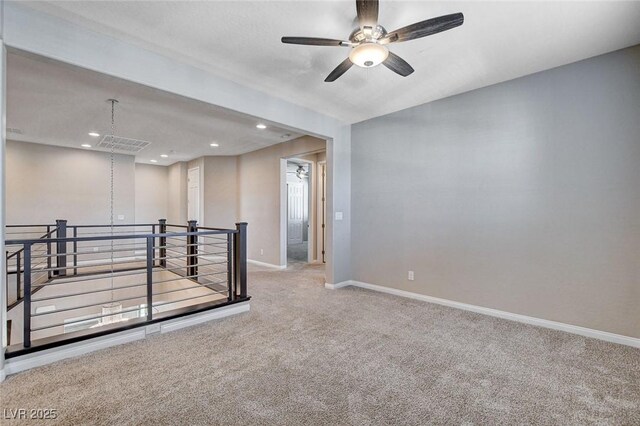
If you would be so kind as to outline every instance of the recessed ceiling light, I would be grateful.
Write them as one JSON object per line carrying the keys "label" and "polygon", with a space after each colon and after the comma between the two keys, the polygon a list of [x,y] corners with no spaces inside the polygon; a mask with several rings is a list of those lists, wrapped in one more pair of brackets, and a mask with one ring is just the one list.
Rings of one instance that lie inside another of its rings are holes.
{"label": "recessed ceiling light", "polygon": [[166,154],[161,154],[160,156],[163,158],[168,158],[168,155]]}
{"label": "recessed ceiling light", "polygon": [[219,144],[217,143],[211,143],[210,146],[213,147],[219,147]]}
{"label": "recessed ceiling light", "polygon": [[82,144],[81,146],[85,148],[91,148],[91,145],[89,144]]}
{"label": "recessed ceiling light", "polygon": [[157,160],[153,159],[149,161],[152,163],[157,163]]}
{"label": "recessed ceiling light", "polygon": [[259,124],[258,124],[255,126],[259,129],[266,129],[267,126],[261,123]]}
{"label": "recessed ceiling light", "polygon": [[89,134],[88,132],[89,136],[95,137],[99,137],[100,135],[99,133],[95,132],[89,132]]}

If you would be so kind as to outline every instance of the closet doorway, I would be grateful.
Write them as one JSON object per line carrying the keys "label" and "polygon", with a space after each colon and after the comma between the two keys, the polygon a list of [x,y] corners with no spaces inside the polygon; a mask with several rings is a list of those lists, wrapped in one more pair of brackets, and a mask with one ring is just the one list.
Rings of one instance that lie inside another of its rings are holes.
{"label": "closet doorway", "polygon": [[310,199],[311,163],[303,160],[292,159],[287,161],[286,185],[287,191],[287,264],[308,263],[310,259],[309,233],[310,227],[311,206]]}

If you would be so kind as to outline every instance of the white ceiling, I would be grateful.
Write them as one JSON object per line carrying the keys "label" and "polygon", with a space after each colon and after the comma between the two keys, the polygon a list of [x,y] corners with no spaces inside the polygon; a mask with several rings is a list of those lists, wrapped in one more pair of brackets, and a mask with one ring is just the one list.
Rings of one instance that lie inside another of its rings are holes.
{"label": "white ceiling", "polygon": [[[101,139],[88,136],[89,132],[96,131],[102,135],[110,134],[111,122],[111,106],[107,99],[118,98],[115,117],[117,136],[147,141],[152,143],[135,156],[137,162],[149,162],[154,158],[159,165],[168,165],[178,161],[185,161],[205,155],[237,155],[289,140],[303,135],[276,127],[265,121],[179,96],[76,67],[22,53],[10,52],[7,59],[7,127],[21,130],[21,134],[8,131],[7,138],[14,140],[77,148],[86,143],[95,146]],[[258,123],[268,124],[265,130],[256,129]],[[209,145],[214,142],[220,144],[216,149]],[[160,154],[168,154],[169,158],[161,158]]]}
{"label": "white ceiling", "polygon": [[133,2],[99,1],[69,2],[35,2],[31,6],[98,31],[107,33],[210,71],[216,74],[348,122],[355,122],[569,63],[640,43],[640,2],[596,1],[583,2],[567,1],[484,2],[428,1],[416,2],[381,0],[379,21],[389,31],[420,20],[456,12],[465,13],[464,26],[425,38],[393,45],[391,49],[410,63],[417,71],[405,79],[380,66],[367,70],[354,67],[334,83],[323,83],[324,78],[348,55],[348,48],[282,45],[279,38],[284,35],[346,38],[355,26],[355,1],[298,1]]}

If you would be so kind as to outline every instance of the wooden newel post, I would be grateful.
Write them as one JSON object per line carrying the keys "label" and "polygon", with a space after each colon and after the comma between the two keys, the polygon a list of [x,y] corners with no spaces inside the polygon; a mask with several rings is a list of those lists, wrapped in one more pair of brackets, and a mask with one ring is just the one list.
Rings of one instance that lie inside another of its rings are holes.
{"label": "wooden newel post", "polygon": [[[166,237],[159,237],[159,247],[160,245],[159,254],[160,260],[159,265],[166,268]],[[158,222],[159,223],[158,232],[160,234],[166,234],[166,219],[159,219]]]}
{"label": "wooden newel post", "polygon": [[[67,249],[67,241],[58,241],[56,244],[57,257],[56,258],[56,266],[55,275],[62,276],[66,276],[67,256],[66,257]],[[61,239],[67,239],[67,220],[56,220],[56,225],[57,229],[56,234],[56,238]]]}
{"label": "wooden newel post", "polygon": [[[197,265],[198,261],[198,248],[197,250],[198,240],[197,235],[188,235],[187,238],[187,276],[197,279],[198,271]],[[194,233],[198,231],[197,224],[197,220],[189,220],[188,225],[187,232]]]}

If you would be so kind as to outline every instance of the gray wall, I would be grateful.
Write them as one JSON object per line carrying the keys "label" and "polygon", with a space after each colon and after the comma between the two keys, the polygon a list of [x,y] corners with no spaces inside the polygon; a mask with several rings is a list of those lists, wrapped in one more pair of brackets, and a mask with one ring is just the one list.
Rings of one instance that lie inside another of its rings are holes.
{"label": "gray wall", "polygon": [[[9,141],[7,145],[7,216],[9,224],[29,224],[52,223],[57,219],[66,219],[73,224],[109,224],[109,200],[110,186],[109,174],[110,158],[108,153],[91,150],[67,148],[25,142]],[[167,216],[169,202],[167,188],[169,184],[168,167],[134,163],[134,156],[116,155],[114,174],[114,212],[116,223],[154,223]],[[125,215],[125,220],[118,220],[117,215]]]}
{"label": "gray wall", "polygon": [[187,223],[187,162],[176,162],[168,167],[169,184],[167,189],[168,201],[167,220],[169,224],[179,225],[183,225]]}
{"label": "gray wall", "polygon": [[[204,225],[212,227],[235,228],[237,221],[248,221],[248,255],[249,259],[277,265],[281,264],[280,255],[280,162],[282,158],[294,156],[312,161],[316,161],[317,155],[297,155],[326,149],[326,141],[312,136],[304,136],[299,138],[237,156],[204,156],[185,163],[177,163],[169,167],[169,218],[175,218],[182,214],[186,215],[187,193],[186,172],[187,168],[200,167],[203,177],[201,182],[203,219]],[[321,159],[326,161],[326,156],[323,152]],[[315,209],[315,201],[311,208]]]}
{"label": "gray wall", "polygon": [[[352,136],[352,276],[356,280],[472,304],[640,338],[640,133],[640,46],[631,48],[416,107],[353,125]],[[407,270],[415,270],[415,281],[407,281]]]}
{"label": "gray wall", "polygon": [[[7,141],[6,187],[7,224],[39,224],[54,223],[56,219],[67,219],[70,224],[108,224],[110,219],[110,158],[108,153],[88,150],[57,147],[23,142]],[[114,155],[114,214],[117,223],[135,223],[135,189],[133,184],[135,173],[134,156]],[[124,215],[124,221],[117,220],[117,215]]]}
{"label": "gray wall", "polygon": [[[8,46],[121,78],[263,119],[274,125],[327,139],[327,208],[329,212],[327,226],[327,256],[326,279],[328,283],[336,283],[350,279],[351,274],[350,250],[350,201],[351,175],[350,170],[351,126],[332,117],[310,110],[214,75],[202,70],[140,47],[47,14],[39,12],[14,2],[4,4],[4,41]],[[333,221],[333,211],[343,212],[345,220]]]}
{"label": "gray wall", "polygon": [[168,208],[169,202],[167,189],[169,185],[169,178],[168,167],[136,163],[135,166],[135,223],[143,224],[146,223],[157,223],[158,219],[167,218]]}
{"label": "gray wall", "polygon": [[[328,173],[327,209],[332,217],[333,210],[342,211],[347,220],[335,223],[331,218],[327,223],[327,257],[326,280],[332,284],[349,279],[351,275],[350,254],[350,199],[351,175],[350,171],[351,127],[335,119],[213,75],[195,67],[184,64],[142,48],[49,15],[44,14],[15,3],[3,3],[3,41],[8,46],[128,80],[265,119],[272,123],[313,135],[330,138],[327,148]],[[0,155],[0,183],[5,173],[4,157]],[[5,194],[4,187],[0,184],[0,205],[4,202]],[[170,205],[170,213],[181,214],[180,208],[174,209]],[[4,295],[0,290],[0,306],[5,304]],[[0,232],[0,249],[4,243],[4,235]],[[0,287],[4,288],[4,277],[0,275]],[[4,224],[7,218],[0,212],[0,218]],[[0,354],[0,367],[5,357]],[[0,154],[5,147],[0,145]],[[0,338],[5,334],[0,330]]]}
{"label": "gray wall", "polygon": [[235,229],[238,218],[238,175],[237,168],[238,156],[206,156],[204,159],[204,225],[212,227],[218,227]]}
{"label": "gray wall", "polygon": [[[248,222],[248,258],[254,260],[277,265],[281,265],[280,252],[280,193],[281,189],[280,174],[280,162],[283,158],[321,150],[326,148],[326,141],[309,136],[304,136],[294,140],[270,146],[259,150],[244,154],[238,157],[238,172],[239,206],[240,220]],[[262,248],[263,254],[259,253]]]}

